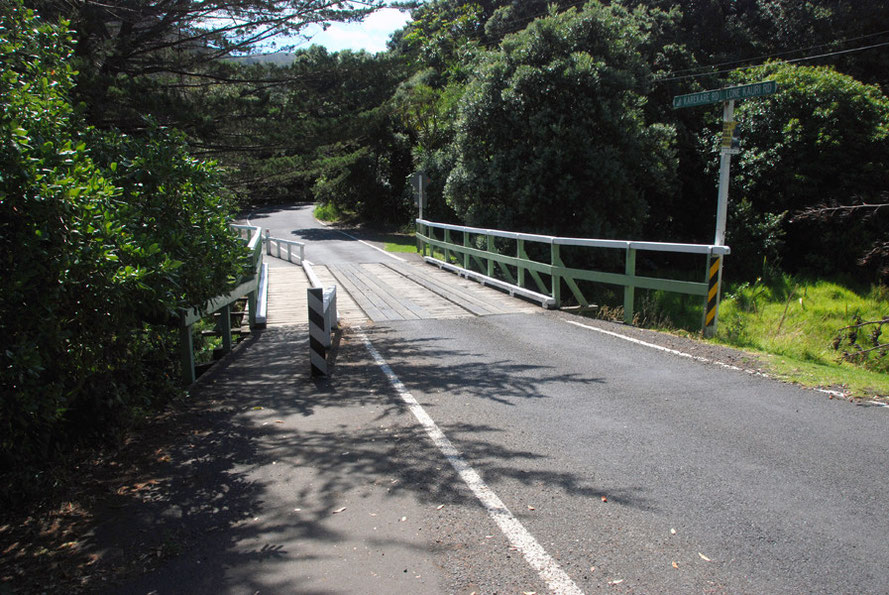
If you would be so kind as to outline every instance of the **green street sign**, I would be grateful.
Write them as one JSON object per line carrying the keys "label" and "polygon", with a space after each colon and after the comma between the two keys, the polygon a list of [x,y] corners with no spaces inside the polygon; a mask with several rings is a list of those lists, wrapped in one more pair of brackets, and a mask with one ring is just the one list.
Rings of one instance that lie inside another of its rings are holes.
{"label": "green street sign", "polygon": [[697,106],[727,101],[751,98],[775,93],[777,89],[777,83],[773,81],[764,82],[751,84],[676,96],[672,99],[674,109]]}

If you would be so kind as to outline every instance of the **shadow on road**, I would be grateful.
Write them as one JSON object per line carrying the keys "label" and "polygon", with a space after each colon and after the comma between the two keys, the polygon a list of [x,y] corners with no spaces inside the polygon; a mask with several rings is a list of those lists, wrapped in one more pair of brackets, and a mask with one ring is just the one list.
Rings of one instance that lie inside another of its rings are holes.
{"label": "shadow on road", "polygon": [[[438,450],[434,448],[400,401],[357,337],[347,331],[342,337],[333,377],[316,382],[309,377],[304,327],[267,330],[248,341],[193,388],[191,398],[169,443],[157,449],[143,479],[121,490],[105,505],[104,520],[88,538],[86,550],[98,553],[106,565],[129,548],[129,576],[148,573],[125,581],[119,592],[182,590],[201,592],[268,590],[275,580],[264,561],[310,560],[318,554],[310,544],[335,543],[346,537],[328,525],[343,492],[383,482],[392,498],[403,494],[426,504],[476,504]],[[472,397],[507,403],[520,399],[542,399],[541,384],[552,381],[597,384],[601,379],[551,374],[546,368],[506,360],[454,370],[429,364],[455,355],[432,340],[401,342],[392,334],[374,333],[374,344],[388,356],[423,352],[425,358],[408,371],[399,363],[397,373],[422,380],[416,390],[464,391],[467,376],[473,378]],[[648,505],[638,491],[591,485],[589,478],[568,472],[539,470],[546,457],[532,448],[508,448],[486,439],[507,429],[469,422],[441,425],[444,432],[490,485],[506,479],[529,485],[545,484],[577,496],[598,499],[607,492],[609,500],[643,508]],[[300,590],[291,575],[278,584],[283,590]]]}
{"label": "shadow on road", "polygon": [[309,228],[305,229],[292,230],[290,234],[298,240],[309,242],[338,241],[358,241],[353,237],[351,237],[334,229],[324,228]]}

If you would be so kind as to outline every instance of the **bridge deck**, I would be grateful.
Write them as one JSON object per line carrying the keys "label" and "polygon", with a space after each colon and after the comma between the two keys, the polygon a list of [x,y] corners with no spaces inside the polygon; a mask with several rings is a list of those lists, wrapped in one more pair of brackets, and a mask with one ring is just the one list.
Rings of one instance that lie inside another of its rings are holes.
{"label": "bridge deck", "polygon": [[302,268],[283,260],[267,256],[263,259],[269,266],[267,328],[286,326],[297,324],[308,325],[307,302],[306,290],[309,286],[304,272]]}
{"label": "bridge deck", "polygon": [[[337,300],[340,319],[347,324],[365,324],[370,321],[464,318],[497,314],[538,312],[540,307],[427,265],[392,262],[386,263],[315,265],[314,270],[324,286],[337,285]],[[307,323],[306,289],[308,284],[301,267],[269,257],[270,271],[269,288],[268,327]]]}

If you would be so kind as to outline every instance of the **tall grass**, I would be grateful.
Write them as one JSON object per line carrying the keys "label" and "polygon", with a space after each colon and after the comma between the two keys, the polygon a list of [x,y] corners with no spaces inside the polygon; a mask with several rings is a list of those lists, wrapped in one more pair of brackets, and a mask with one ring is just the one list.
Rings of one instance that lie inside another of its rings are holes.
{"label": "tall grass", "polygon": [[[830,281],[801,281],[788,276],[784,276],[771,283],[743,284],[726,293],[720,311],[721,323],[718,338],[722,341],[735,346],[755,349],[807,362],[833,366],[842,355],[845,348],[835,340],[843,335],[838,330],[851,324],[859,317],[864,320],[880,320],[889,315],[889,289],[879,285],[862,293]],[[857,365],[863,369],[881,373],[889,373],[889,359],[876,351],[860,359]]]}
{"label": "tall grass", "polygon": [[[843,357],[856,351],[848,342],[848,331],[840,331],[859,320],[882,320],[889,317],[889,288],[881,285],[863,289],[828,280],[808,280],[786,275],[776,275],[771,281],[739,284],[724,291],[719,311],[719,327],[714,342],[762,354],[775,375],[807,385],[844,387],[857,394],[889,396],[889,352],[876,350],[856,358]],[[637,296],[634,322],[639,326],[694,335],[700,332],[702,316],[702,300],[661,292],[640,292]],[[872,333],[876,326],[869,326],[859,332],[859,345],[866,347],[874,346]],[[876,337],[878,344],[889,343],[889,322],[884,335]],[[605,308],[600,317],[614,316],[617,310]]]}

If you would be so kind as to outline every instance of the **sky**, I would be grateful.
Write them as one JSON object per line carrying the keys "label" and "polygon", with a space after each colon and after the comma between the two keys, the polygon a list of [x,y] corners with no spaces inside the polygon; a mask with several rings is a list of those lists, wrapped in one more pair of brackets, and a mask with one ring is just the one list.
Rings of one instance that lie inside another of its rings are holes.
{"label": "sky", "polygon": [[334,23],[325,31],[318,30],[313,35],[311,40],[304,47],[314,44],[321,45],[333,52],[346,49],[357,50],[363,49],[371,53],[384,51],[389,37],[394,31],[403,27],[410,18],[409,14],[395,9],[385,8],[371,14],[361,23]]}

